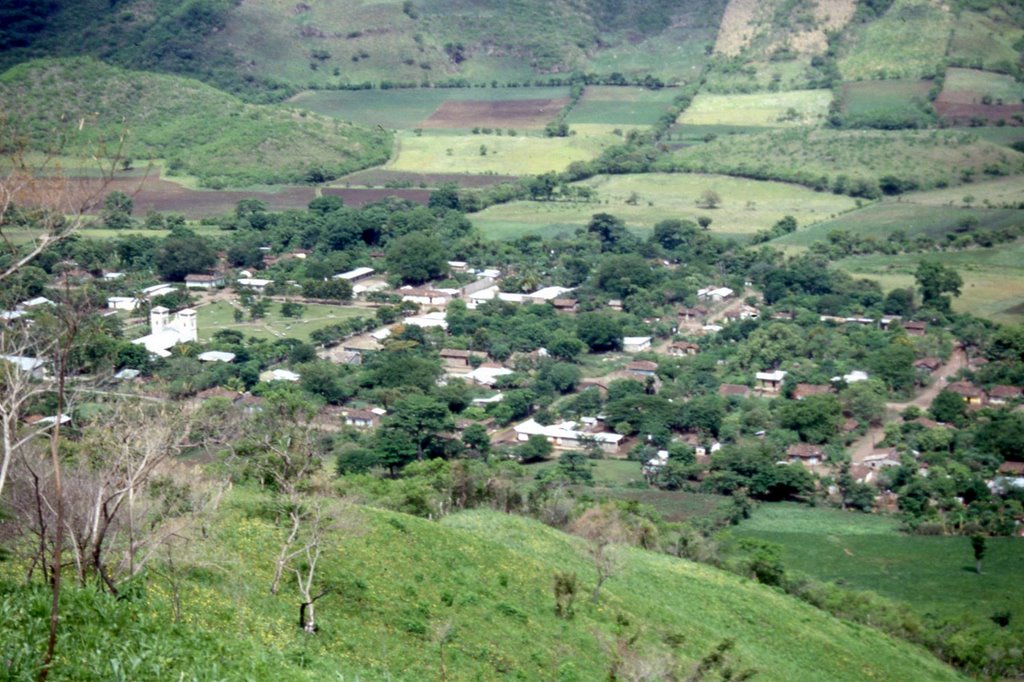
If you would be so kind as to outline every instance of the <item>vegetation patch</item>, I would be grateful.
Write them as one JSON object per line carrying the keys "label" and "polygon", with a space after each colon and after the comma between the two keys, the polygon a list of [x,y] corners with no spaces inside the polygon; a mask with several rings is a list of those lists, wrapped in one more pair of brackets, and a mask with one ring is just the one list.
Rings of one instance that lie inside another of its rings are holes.
{"label": "vegetation patch", "polygon": [[806,90],[788,92],[726,95],[699,94],[678,120],[681,125],[786,126],[819,125],[825,121],[832,96],[829,90]]}
{"label": "vegetation patch", "polygon": [[950,9],[933,0],[896,0],[880,19],[860,25],[854,32],[849,53],[838,62],[844,80],[902,78],[919,78],[934,75],[944,57],[953,20]]}
{"label": "vegetation patch", "polygon": [[341,186],[405,188],[409,187],[436,188],[442,185],[452,183],[464,188],[481,188],[512,181],[516,176],[493,174],[424,173],[416,173],[375,168],[346,175],[335,182],[333,186]]}
{"label": "vegetation patch", "polygon": [[[199,82],[171,76],[125,71],[90,59],[35,61],[12,68],[0,77],[0,97],[9,105],[7,112],[15,129],[36,149],[47,150],[59,146],[60,135],[69,135],[66,153],[120,155],[129,159],[165,159],[167,174],[184,173],[198,177],[205,186],[214,187],[305,182],[319,182],[385,161],[390,151],[390,136],[382,131],[371,130],[312,115],[301,116],[283,107],[250,105]],[[78,129],[69,130],[68,121],[80,122]],[[117,140],[125,134],[123,149]]]}
{"label": "vegetation patch", "polygon": [[[621,218],[632,228],[648,230],[668,216],[696,221],[701,216],[711,218],[710,230],[717,233],[740,236],[768,228],[786,215],[793,215],[801,226],[827,219],[856,206],[850,197],[818,192],[793,184],[749,180],[717,175],[650,173],[652,174],[600,176],[577,184],[591,190],[594,195],[593,201],[522,201],[494,206],[472,215],[471,219],[485,235],[505,237],[534,233],[539,230],[549,231],[556,225],[562,229],[585,226],[595,213],[609,212]],[[713,208],[706,208],[703,197],[709,191],[717,194],[718,200]]]}
{"label": "vegetation patch", "polygon": [[950,63],[956,66],[1015,74],[1020,73],[1018,41],[1024,38],[1024,30],[1021,25],[1022,10],[1019,5],[986,2],[989,6],[980,11],[961,11],[954,26],[948,49],[947,57]]}

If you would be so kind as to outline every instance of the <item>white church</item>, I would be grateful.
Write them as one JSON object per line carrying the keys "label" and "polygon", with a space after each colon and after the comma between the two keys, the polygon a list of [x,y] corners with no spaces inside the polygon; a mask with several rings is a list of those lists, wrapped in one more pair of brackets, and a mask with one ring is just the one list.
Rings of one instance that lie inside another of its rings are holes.
{"label": "white church", "polygon": [[197,314],[195,310],[190,308],[183,309],[172,316],[168,308],[161,306],[157,306],[150,311],[150,321],[151,331],[149,335],[133,340],[133,344],[144,345],[149,352],[160,357],[170,357],[169,349],[180,343],[197,341]]}

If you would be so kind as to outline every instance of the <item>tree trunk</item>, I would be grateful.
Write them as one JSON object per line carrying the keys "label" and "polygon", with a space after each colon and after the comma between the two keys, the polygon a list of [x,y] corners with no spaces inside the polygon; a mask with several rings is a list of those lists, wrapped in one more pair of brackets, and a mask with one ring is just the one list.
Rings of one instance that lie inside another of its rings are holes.
{"label": "tree trunk", "polygon": [[982,575],[982,562],[979,558],[977,561],[976,559],[976,573],[980,575],[981,573]]}

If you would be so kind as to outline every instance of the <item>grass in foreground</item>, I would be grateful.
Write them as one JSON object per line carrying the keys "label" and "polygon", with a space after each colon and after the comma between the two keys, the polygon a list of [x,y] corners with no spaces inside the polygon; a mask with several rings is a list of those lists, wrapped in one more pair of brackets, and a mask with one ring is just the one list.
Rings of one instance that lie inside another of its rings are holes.
{"label": "grass in foreground", "polygon": [[[801,226],[831,218],[856,206],[855,201],[849,197],[817,192],[792,184],[751,180],[714,175],[650,173],[652,174],[601,176],[580,183],[596,190],[597,200],[592,202],[516,202],[491,207],[470,218],[488,237],[500,239],[531,233],[570,229],[586,225],[594,213],[607,212],[623,219],[630,227],[649,230],[657,223],[668,218],[694,219],[704,215],[712,218],[711,231],[719,234],[744,236],[769,227],[786,215],[793,215]],[[714,190],[721,198],[721,205],[714,209],[702,208],[696,204],[705,190]]]}
{"label": "grass in foreground", "polygon": [[[269,594],[274,555],[284,531],[272,523],[267,499],[237,486],[222,506],[208,539],[192,549],[201,563],[178,572],[176,584],[151,573],[138,599],[77,599],[78,588],[68,586],[70,606],[63,614],[75,634],[61,639],[61,660],[50,678],[71,679],[128,669],[134,679],[227,678],[310,680],[325,678],[411,680],[546,679],[580,682],[606,678],[612,660],[607,643],[638,636],[629,650],[651,661],[670,648],[681,660],[694,663],[727,637],[736,641],[734,656],[741,667],[756,669],[759,681],[794,681],[886,679],[942,681],[963,679],[922,650],[866,628],[837,620],[778,592],[713,568],[638,550],[614,550],[620,568],[604,586],[597,606],[587,600],[595,576],[581,541],[527,519],[486,511],[464,512],[438,522],[366,508],[332,507],[332,515],[342,525],[326,535],[316,581],[335,589],[316,603],[319,633],[309,637],[295,626],[298,598],[292,582],[286,579],[278,596]],[[15,677],[30,670],[45,639],[45,592],[24,587],[12,579],[0,584],[0,640]],[[576,573],[580,588],[573,620],[555,616],[551,584],[556,571]],[[180,624],[172,614],[172,597],[180,601]],[[443,639],[445,673],[441,672],[440,645]]]}
{"label": "grass in foreground", "polygon": [[784,547],[783,561],[787,569],[859,590],[869,590],[909,605],[921,615],[944,617],[970,616],[984,622],[996,611],[1008,609],[1013,613],[1010,626],[1024,633],[1024,594],[1015,588],[1020,578],[1019,568],[1024,562],[1024,545],[1014,538],[990,538],[982,575],[975,574],[974,558],[969,539],[965,537],[931,537],[902,535],[891,517],[787,505],[764,505],[734,531],[737,536],[755,537],[780,544]]}

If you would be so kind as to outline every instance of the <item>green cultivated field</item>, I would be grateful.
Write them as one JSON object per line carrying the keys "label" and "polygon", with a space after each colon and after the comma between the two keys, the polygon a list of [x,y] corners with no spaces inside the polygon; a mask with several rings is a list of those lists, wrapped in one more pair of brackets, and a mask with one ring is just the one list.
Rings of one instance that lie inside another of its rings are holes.
{"label": "green cultivated field", "polygon": [[782,126],[818,125],[824,122],[832,97],[829,90],[802,90],[787,92],[728,95],[699,94],[679,119],[679,125]]}
{"label": "green cultivated field", "polygon": [[115,153],[119,135],[129,132],[122,154],[139,162],[152,158],[168,159],[168,168],[199,177],[208,186],[274,184],[304,181],[312,168],[339,175],[384,162],[390,153],[390,136],[384,132],[350,125],[318,116],[300,116],[285,107],[252,105],[197,81],[173,76],[127,71],[85,58],[28,62],[0,74],[0,101],[4,101],[13,126],[37,149],[52,149],[55,129],[68,133],[68,121],[82,121],[81,131],[71,134],[66,149],[69,154],[102,155]]}
{"label": "green cultivated field", "polygon": [[944,204],[934,204],[928,202],[954,190],[937,190],[934,198],[932,192],[914,194],[914,200],[901,202],[889,200],[867,206],[773,240],[771,245],[787,250],[802,250],[819,241],[825,241],[831,232],[839,230],[884,242],[894,232],[901,231],[908,236],[926,235],[934,239],[942,239],[947,234],[956,231],[963,219],[977,219],[979,229],[995,229],[1019,225],[1024,219],[1022,211],[1014,209],[995,209],[951,207]]}
{"label": "green cultivated field", "polygon": [[838,64],[844,80],[856,80],[886,78],[919,78],[933,73],[944,57],[952,23],[952,12],[931,0],[896,0],[880,20],[864,24],[855,30],[852,49]]}
{"label": "green cultivated field", "polygon": [[245,320],[240,323],[234,320],[234,306],[224,301],[218,301],[213,304],[197,307],[200,341],[208,341],[216,331],[223,329],[235,329],[246,335],[265,339],[294,338],[307,342],[311,332],[337,323],[348,318],[373,315],[373,310],[351,306],[341,306],[321,304],[306,304],[301,319],[284,318],[280,313],[280,303],[275,301],[270,303],[267,315],[263,318],[253,321],[245,310]]}
{"label": "green cultivated field", "polygon": [[[469,217],[489,238],[502,239],[535,233],[554,234],[586,225],[594,213],[606,212],[621,218],[632,228],[649,230],[658,222],[670,218],[696,219],[700,214],[713,218],[710,230],[716,233],[733,236],[747,235],[770,226],[786,215],[793,215],[801,226],[829,218],[855,207],[855,201],[849,197],[817,192],[792,184],[751,180],[714,175],[651,173],[653,174],[600,176],[580,183],[596,190],[598,200],[591,202],[539,202],[523,201],[494,206]],[[717,209],[698,208],[696,202],[707,189],[717,192],[723,201]]]}
{"label": "green cultivated field", "polygon": [[957,269],[964,281],[961,296],[952,300],[954,310],[988,318],[1001,323],[1018,324],[1024,321],[1024,240],[993,248],[914,255],[896,256],[874,255],[853,257],[838,261],[837,265],[851,274],[879,281],[884,290],[914,286],[913,273],[921,259],[927,258]]}
{"label": "green cultivated field", "polygon": [[787,568],[824,581],[837,582],[854,589],[868,590],[909,605],[919,614],[946,617],[969,616],[983,622],[996,611],[1008,609],[1012,612],[1011,626],[1024,634],[1024,593],[1018,589],[1024,557],[1024,545],[1016,538],[990,538],[982,575],[976,575],[970,540],[965,537],[930,537],[901,535],[892,518],[828,509],[818,509],[782,504],[761,506],[751,519],[742,523],[734,532],[739,536],[755,537],[777,543],[784,547],[783,562]]}
{"label": "green cultivated field", "polygon": [[1024,100],[1024,84],[1018,82],[1010,76],[972,69],[950,68],[947,73],[941,98],[960,103],[981,104],[983,97],[988,96],[996,103],[1019,104]]}
{"label": "green cultivated field", "polygon": [[[563,171],[571,162],[590,160],[597,157],[605,147],[621,143],[621,139],[611,134],[591,137],[582,135],[560,138],[551,138],[519,134],[515,136],[438,134],[428,133],[418,136],[412,133],[400,133],[396,140],[396,156],[386,166],[387,170],[407,171],[421,173],[494,173],[506,175],[538,174],[550,171]],[[486,147],[486,155],[481,154],[481,146]]]}
{"label": "green cultivated field", "polygon": [[669,88],[654,91],[642,88],[631,87],[591,86],[586,88],[584,95],[565,120],[577,130],[576,124],[596,124],[641,126],[654,124],[663,113],[671,108],[672,101],[677,93],[675,89]]}
{"label": "green cultivated field", "polygon": [[847,83],[842,86],[842,112],[847,125],[883,126],[887,121],[916,121],[922,127],[931,122],[932,115],[926,111],[927,98],[931,85],[931,81],[921,80],[887,80],[883,81],[866,81]]}
{"label": "green cultivated field", "polygon": [[914,181],[922,188],[931,188],[941,183],[959,184],[963,172],[970,169],[980,178],[986,170],[1007,174],[1024,173],[1024,154],[987,142],[968,132],[932,131],[841,131],[804,129],[771,131],[753,135],[735,135],[718,138],[707,144],[689,147],[674,152],[664,165],[680,170],[746,175],[783,180],[812,181],[818,178],[827,179],[830,187],[838,176],[875,181],[887,174]]}
{"label": "green cultivated field", "polygon": [[565,87],[536,87],[504,88],[426,88],[395,90],[327,90],[305,91],[290,99],[289,103],[326,116],[370,126],[380,125],[390,129],[409,130],[419,127],[420,123],[445,102],[472,101],[485,101],[494,102],[530,99],[554,99],[568,97],[569,89]]}

